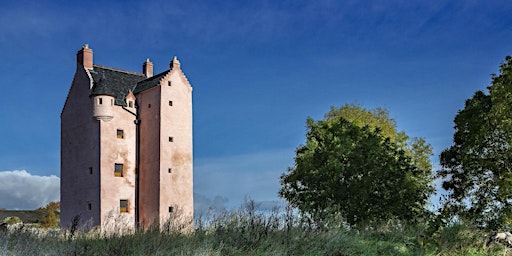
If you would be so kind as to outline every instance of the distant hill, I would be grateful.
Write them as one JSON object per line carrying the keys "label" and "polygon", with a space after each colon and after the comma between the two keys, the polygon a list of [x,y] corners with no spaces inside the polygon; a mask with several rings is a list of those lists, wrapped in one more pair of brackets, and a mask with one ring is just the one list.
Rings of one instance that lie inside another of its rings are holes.
{"label": "distant hill", "polygon": [[0,210],[0,223],[2,223],[3,222],[5,218],[14,216],[19,217],[22,221],[24,223],[40,223],[43,219],[45,215],[45,211],[43,210]]}

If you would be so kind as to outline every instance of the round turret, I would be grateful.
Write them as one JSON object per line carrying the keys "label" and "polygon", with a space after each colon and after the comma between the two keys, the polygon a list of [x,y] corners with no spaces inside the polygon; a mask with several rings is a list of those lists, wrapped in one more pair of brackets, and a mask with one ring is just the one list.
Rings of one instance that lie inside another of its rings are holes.
{"label": "round turret", "polygon": [[110,121],[114,116],[114,104],[115,98],[111,96],[105,95],[96,95],[92,97],[93,103],[93,118],[96,120]]}

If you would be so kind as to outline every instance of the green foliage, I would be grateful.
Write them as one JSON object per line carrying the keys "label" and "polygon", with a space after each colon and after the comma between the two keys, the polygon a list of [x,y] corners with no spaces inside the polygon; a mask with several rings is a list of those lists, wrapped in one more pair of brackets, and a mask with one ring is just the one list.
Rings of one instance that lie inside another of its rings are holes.
{"label": "green foliage", "polygon": [[477,225],[491,229],[512,229],[512,89],[512,57],[507,57],[505,62],[501,66],[499,75],[492,75],[492,85],[488,87],[489,94],[479,91],[471,98],[465,102],[465,108],[459,111],[455,118],[454,144],[441,153],[440,159],[443,169],[438,172],[438,176],[444,179],[443,188],[450,192],[449,197],[445,202],[444,209],[448,216],[461,216],[462,218],[475,220]]}
{"label": "green foliage", "polygon": [[430,158],[433,154],[431,145],[427,143],[423,138],[411,138],[403,131],[398,131],[395,119],[389,117],[389,112],[385,109],[379,107],[375,109],[368,110],[358,105],[350,104],[346,104],[339,108],[331,107],[330,111],[324,117],[326,121],[330,121],[335,120],[340,117],[361,128],[367,126],[372,131],[378,129],[384,138],[389,138],[392,143],[396,143],[399,148],[405,151],[406,155],[412,158],[413,164],[423,173],[421,180],[425,181],[429,183],[433,181],[432,168],[432,164]]}
{"label": "green foliage", "polygon": [[15,224],[22,223],[22,221],[19,217],[15,216],[10,216],[12,217],[6,217],[3,221],[3,223],[9,224],[10,225]]}
{"label": "green foliage", "polygon": [[390,138],[392,142],[396,142],[402,145],[406,143],[408,137],[403,131],[398,133],[395,120],[389,117],[389,113],[387,110],[380,107],[372,110],[368,110],[360,106],[352,104],[346,104],[339,108],[331,106],[330,110],[324,117],[325,120],[330,121],[334,121],[341,117],[346,120],[359,127],[368,126],[370,130],[374,131],[379,128],[383,137]]}
{"label": "green foliage", "polygon": [[[279,194],[304,213],[311,215],[314,220],[321,221],[334,214],[340,214],[349,225],[363,227],[374,222],[391,219],[414,220],[422,217],[428,212],[425,208],[429,195],[433,192],[431,165],[428,159],[431,153],[430,146],[421,139],[414,139],[410,144],[404,132],[396,132],[395,121],[389,118],[386,111],[379,109],[372,112],[352,105],[347,105],[339,109],[332,108],[325,120],[315,121],[308,117],[307,126],[306,144],[297,148],[294,167],[280,177],[282,186]],[[380,130],[381,126],[386,128],[386,135]]]}

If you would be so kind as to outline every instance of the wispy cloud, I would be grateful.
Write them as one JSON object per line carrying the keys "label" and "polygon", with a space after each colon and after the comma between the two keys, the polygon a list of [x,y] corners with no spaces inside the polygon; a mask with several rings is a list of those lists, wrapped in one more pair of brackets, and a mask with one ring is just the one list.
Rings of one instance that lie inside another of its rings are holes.
{"label": "wispy cloud", "polygon": [[0,171],[0,208],[13,209],[35,209],[43,206],[52,201],[59,201],[60,179],[56,176],[43,176],[33,175],[24,170],[15,170],[13,171]]}

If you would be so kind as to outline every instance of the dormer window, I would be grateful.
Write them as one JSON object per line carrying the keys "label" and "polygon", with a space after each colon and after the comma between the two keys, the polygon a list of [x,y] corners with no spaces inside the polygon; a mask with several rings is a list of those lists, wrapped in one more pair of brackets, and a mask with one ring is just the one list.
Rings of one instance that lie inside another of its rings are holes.
{"label": "dormer window", "polygon": [[128,101],[128,107],[132,108],[133,106],[133,101]]}

